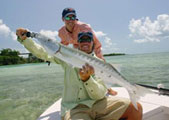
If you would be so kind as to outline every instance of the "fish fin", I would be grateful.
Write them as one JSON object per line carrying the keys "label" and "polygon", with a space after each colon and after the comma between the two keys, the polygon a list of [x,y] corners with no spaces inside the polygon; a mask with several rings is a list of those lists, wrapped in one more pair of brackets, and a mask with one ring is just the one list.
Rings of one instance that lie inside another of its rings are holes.
{"label": "fish fin", "polygon": [[144,96],[148,93],[150,94],[154,94],[154,92],[149,89],[146,88],[139,85],[134,84],[136,85],[132,86],[132,89],[128,90],[128,91],[130,98],[131,101],[135,108],[138,110],[137,103],[137,102],[140,98]]}
{"label": "fish fin", "polygon": [[134,92],[128,91],[130,98],[131,102],[134,106],[136,109],[137,111],[138,109],[137,105],[138,97],[134,94],[132,93]]}

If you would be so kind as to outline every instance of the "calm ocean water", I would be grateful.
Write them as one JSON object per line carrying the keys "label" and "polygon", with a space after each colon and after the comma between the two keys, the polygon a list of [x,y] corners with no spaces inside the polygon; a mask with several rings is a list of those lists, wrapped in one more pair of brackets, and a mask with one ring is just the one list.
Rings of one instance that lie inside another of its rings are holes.
{"label": "calm ocean water", "polygon": [[[53,64],[49,66],[44,63],[42,64],[31,64],[19,65],[1,66],[0,69],[0,120],[36,120],[39,115],[47,108],[53,103],[61,97],[61,93],[63,89],[63,70],[59,65]],[[164,84],[165,87],[169,89],[169,53],[154,53],[152,54],[148,54],[130,55],[120,56],[106,57],[106,61],[113,64],[118,64],[121,70],[121,74],[129,81],[133,83],[138,83],[156,86],[160,83]]]}

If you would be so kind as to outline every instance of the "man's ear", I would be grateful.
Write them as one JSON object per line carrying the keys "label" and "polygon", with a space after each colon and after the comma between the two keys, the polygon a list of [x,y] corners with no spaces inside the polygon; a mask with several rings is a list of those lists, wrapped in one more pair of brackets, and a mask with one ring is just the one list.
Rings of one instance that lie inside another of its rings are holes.
{"label": "man's ear", "polygon": [[62,16],[62,20],[64,23],[64,18]]}

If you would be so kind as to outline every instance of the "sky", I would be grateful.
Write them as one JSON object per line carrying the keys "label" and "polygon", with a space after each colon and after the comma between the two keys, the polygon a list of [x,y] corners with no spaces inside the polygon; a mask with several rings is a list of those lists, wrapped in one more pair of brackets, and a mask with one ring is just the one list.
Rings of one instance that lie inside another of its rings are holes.
{"label": "sky", "polygon": [[90,25],[95,32],[98,38],[102,45],[102,49],[103,53],[115,53],[138,54],[144,53],[163,52],[169,52],[169,0],[0,0],[0,50],[7,48],[15,49],[21,52],[27,52],[25,48],[17,41],[15,33],[16,29],[21,27],[27,29],[31,31],[39,32],[53,38],[58,41],[61,39],[56,35],[58,35],[58,31],[64,24],[61,18],[61,14],[64,8],[71,7],[75,9],[79,20]]}

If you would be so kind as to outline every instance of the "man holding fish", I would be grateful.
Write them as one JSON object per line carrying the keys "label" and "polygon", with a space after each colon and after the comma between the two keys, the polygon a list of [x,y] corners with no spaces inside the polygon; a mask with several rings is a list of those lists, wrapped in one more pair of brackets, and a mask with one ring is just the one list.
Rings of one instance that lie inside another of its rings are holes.
{"label": "man holding fish", "polygon": [[[64,77],[64,89],[62,99],[61,108],[61,112],[62,120],[79,120],[77,119],[86,120],[142,120],[142,109],[141,104],[137,103],[137,111],[135,107],[134,107],[129,99],[116,97],[117,96],[106,96],[107,90],[107,88],[104,83],[101,79],[96,77],[95,74],[95,70],[93,66],[88,64],[83,65],[81,69],[72,66],[64,61],[53,56],[50,56],[46,50],[40,45],[36,43],[31,39],[26,37],[26,33],[29,32],[25,29],[19,28],[16,33],[18,37],[18,41],[22,44],[32,53],[36,56],[42,59],[59,64],[62,66],[65,72]],[[92,56],[94,48],[93,35],[91,32],[82,32],[78,34],[78,44],[77,48],[81,51],[82,51]]]}

